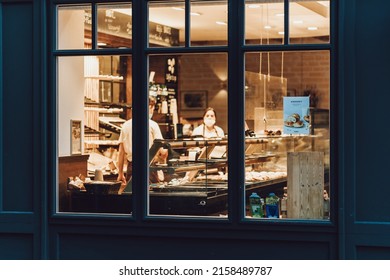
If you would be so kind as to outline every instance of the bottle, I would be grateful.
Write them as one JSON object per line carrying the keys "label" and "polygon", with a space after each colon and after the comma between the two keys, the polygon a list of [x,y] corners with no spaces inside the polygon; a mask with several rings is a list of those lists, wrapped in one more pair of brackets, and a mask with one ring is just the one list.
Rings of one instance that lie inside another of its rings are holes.
{"label": "bottle", "polygon": [[249,198],[251,214],[252,214],[252,217],[263,217],[263,207],[262,202],[260,196],[256,193],[252,193],[252,194]]}
{"label": "bottle", "polygon": [[268,197],[266,197],[266,217],[269,218],[279,218],[279,198],[274,194],[276,193],[269,193]]}

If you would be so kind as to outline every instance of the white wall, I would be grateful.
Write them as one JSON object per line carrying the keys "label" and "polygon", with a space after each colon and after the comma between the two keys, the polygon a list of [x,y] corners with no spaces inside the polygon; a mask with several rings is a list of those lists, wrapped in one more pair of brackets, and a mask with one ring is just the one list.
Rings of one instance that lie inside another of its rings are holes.
{"label": "white wall", "polygon": [[[71,120],[81,120],[84,126],[84,59],[81,55],[80,57],[62,57],[58,59],[58,135],[58,152],[59,156],[66,156],[71,154],[71,132],[70,124]],[[59,47],[66,49],[73,48],[84,49],[84,11],[63,10],[59,19]]]}

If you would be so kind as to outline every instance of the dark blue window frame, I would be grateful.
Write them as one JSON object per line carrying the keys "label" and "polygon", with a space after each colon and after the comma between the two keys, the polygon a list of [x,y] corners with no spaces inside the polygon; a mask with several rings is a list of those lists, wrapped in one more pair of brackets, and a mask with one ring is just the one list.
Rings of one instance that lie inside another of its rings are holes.
{"label": "dark blue window frame", "polygon": [[[271,223],[282,227],[287,224],[299,224],[327,226],[335,226],[336,219],[337,191],[337,139],[332,132],[336,131],[337,107],[337,97],[334,93],[336,88],[337,74],[334,68],[337,62],[336,1],[331,1],[330,44],[289,44],[288,25],[288,0],[284,0],[285,6],[285,34],[283,45],[244,45],[244,16],[245,1],[228,0],[228,12],[229,16],[228,31],[228,46],[217,46],[191,47],[189,41],[190,27],[189,12],[190,0],[185,0],[186,10],[186,41],[184,47],[161,48],[148,48],[148,3],[164,1],[153,0],[113,1],[64,1],[51,1],[49,11],[49,48],[50,52],[49,67],[49,77],[48,115],[52,117],[48,119],[49,135],[49,160],[52,176],[50,182],[53,186],[50,197],[51,213],[53,218],[69,218],[82,220],[87,217],[82,214],[57,214],[55,209],[56,201],[56,189],[57,135],[57,125],[56,118],[57,110],[56,87],[56,58],[62,56],[109,55],[133,55],[133,92],[146,92],[148,87],[148,56],[152,54],[203,53],[215,52],[228,54],[228,65],[233,67],[228,67],[228,92],[243,92],[244,84],[244,61],[245,53],[250,52],[296,51],[325,50],[330,52],[331,78],[330,114],[331,142],[330,146],[331,164],[331,218],[331,222],[305,221],[294,221],[284,220],[277,223],[266,221],[249,221],[244,219],[244,195],[241,187],[234,187],[244,185],[245,178],[244,167],[244,130],[243,132],[245,102],[243,94],[228,94],[228,107],[229,117],[228,121],[229,141],[229,154],[229,167],[231,171],[229,175],[229,216],[228,220],[202,219],[189,219],[190,224],[203,222],[207,224],[213,223],[237,225],[242,224],[267,226]],[[133,47],[128,49],[96,49],[96,4],[127,3],[132,2],[133,16]],[[56,50],[56,8],[59,4],[63,5],[80,4],[91,4],[93,12],[93,26],[92,30],[93,48],[80,50]],[[134,107],[133,111],[134,125],[133,129],[139,132],[139,137],[134,138],[134,145],[140,148],[134,150],[134,184],[146,186],[148,182],[148,130],[147,109],[148,105],[147,94],[134,94],[133,99]],[[140,225],[152,221],[166,221],[183,223],[187,219],[172,217],[168,218],[152,217],[147,217],[147,188],[138,188],[142,191],[135,191],[133,197],[133,216],[129,217],[104,215],[104,220],[111,219],[128,220]],[[95,214],[96,218],[103,219],[103,215]],[[89,219],[94,217],[88,214]]]}

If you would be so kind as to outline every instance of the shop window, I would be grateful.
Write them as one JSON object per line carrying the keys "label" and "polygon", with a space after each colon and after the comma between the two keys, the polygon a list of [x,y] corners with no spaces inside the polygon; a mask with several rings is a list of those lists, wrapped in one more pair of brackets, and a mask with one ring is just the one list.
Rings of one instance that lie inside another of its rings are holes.
{"label": "shop window", "polygon": [[[267,51],[247,52],[245,56],[245,137],[245,197],[246,205],[244,211],[247,218],[264,219],[268,218],[311,219],[320,220],[329,219],[330,209],[330,130],[329,113],[331,108],[330,79],[330,1],[297,1],[246,1],[245,42]],[[292,51],[289,44],[322,44],[323,51],[310,51],[306,46],[305,51]],[[275,51],[272,45],[283,44],[286,51]],[[283,28],[288,21],[288,32]],[[288,2],[289,7],[284,6]]]}
{"label": "shop window", "polygon": [[228,10],[227,1],[191,1],[191,9],[190,13],[191,17],[191,46],[209,46],[216,45],[222,46],[227,45]]}
{"label": "shop window", "polygon": [[[132,44],[132,11],[130,2],[123,4],[101,4],[97,5],[97,10],[96,19],[97,17],[96,44],[97,48],[130,48]],[[92,21],[93,23],[92,10],[91,5],[61,5],[57,7],[58,25],[58,35],[57,49],[65,50],[66,49],[90,49],[94,46],[92,41],[93,37]]]}
{"label": "shop window", "polygon": [[288,17],[289,21],[289,43],[296,44],[318,44],[329,43],[330,33],[330,1],[308,1],[290,0],[288,9],[290,14],[285,15],[285,9],[283,0],[272,1],[246,0],[245,5],[245,36],[246,44],[267,45],[284,44],[285,32],[285,22]]}
{"label": "shop window", "polygon": [[128,3],[124,4],[101,4],[97,5],[97,46],[100,48],[130,48],[132,45],[132,12],[131,5]]}
{"label": "shop window", "polygon": [[282,44],[284,40],[284,0],[270,0],[266,1],[260,0],[245,0],[245,40],[246,44],[267,45]]}
{"label": "shop window", "polygon": [[[126,120],[131,117],[131,89],[131,69],[131,56],[68,56],[58,58],[58,178],[58,211],[63,212],[96,213],[116,213],[129,214],[131,210],[131,193],[120,195],[126,186],[117,181],[120,170],[118,165],[119,149],[119,137],[121,129]],[[121,170],[126,170],[126,160]]]}
{"label": "shop window", "polygon": [[[93,213],[113,213],[128,214],[132,213],[131,193],[121,194],[127,185],[117,180],[122,170],[126,170],[127,159],[122,166],[118,166],[118,158],[120,153],[119,144],[119,137],[122,125],[131,118],[132,96],[132,55],[84,55],[62,56],[57,53],[57,91],[58,111],[57,115],[58,167],[57,212]],[[94,10],[91,5],[61,5],[57,7],[57,16],[58,36],[57,49],[59,53],[64,50],[80,49],[117,48],[131,47],[131,6],[129,2],[120,4],[98,4]],[[96,19],[97,26],[93,29],[93,19]],[[92,10],[97,11],[94,16]]]}
{"label": "shop window", "polygon": [[290,39],[290,43],[297,44],[314,44],[329,43],[330,35],[330,1],[290,1],[290,14],[289,21]]}
{"label": "shop window", "polygon": [[151,55],[149,59],[149,68],[151,75],[149,90],[149,95],[156,99],[152,120],[156,122],[161,130],[163,139],[155,140],[150,149],[149,167],[150,181],[148,197],[150,215],[182,215],[227,217],[228,188],[227,177],[228,166],[227,159],[228,142],[226,136],[228,132],[227,89],[226,79],[227,75],[227,55],[223,53],[201,54]]}
{"label": "shop window", "polygon": [[329,201],[330,187],[329,183],[330,157],[330,129],[329,124],[330,96],[330,57],[328,51],[303,51],[297,52],[247,53],[245,59],[245,117],[247,126],[245,144],[245,181],[246,213],[247,217],[262,218],[322,219],[329,219]]}
{"label": "shop window", "polygon": [[92,21],[91,12],[91,6],[85,5],[62,5],[57,7],[58,27],[57,32],[59,36],[57,36],[57,49],[91,49],[91,25]]}
{"label": "shop window", "polygon": [[[189,1],[189,11],[185,10],[185,1],[153,2],[149,2],[149,47],[166,47],[185,46],[187,44],[191,46],[227,46],[227,29],[228,23],[227,0],[221,1]],[[190,24],[186,27],[185,22],[186,14],[188,15]],[[188,33],[188,38],[185,37]]]}
{"label": "shop window", "polygon": [[148,13],[149,29],[148,27],[149,47],[166,47],[185,46],[185,6],[184,1],[165,1],[163,2],[149,2]]}
{"label": "shop window", "polygon": [[[57,75],[58,175],[58,212],[132,214],[133,188],[142,188],[132,184],[132,166],[143,159],[132,159],[132,114],[133,86],[149,97],[149,146],[147,191],[134,193],[145,200],[147,216],[196,217],[229,217],[228,193],[233,192],[228,183],[228,173],[232,180],[246,173],[241,187],[244,199],[241,206],[246,219],[263,221],[269,218],[280,218],[314,220],[329,220],[330,175],[330,125],[331,95],[330,91],[331,47],[329,43],[329,1],[290,1],[288,9],[283,5],[289,1],[246,1],[243,20],[245,31],[245,46],[235,45],[241,52],[228,53],[227,22],[227,1],[147,1],[146,6],[148,27],[145,31],[147,42],[132,42],[132,6],[128,3],[95,3],[88,6],[60,5],[57,10],[58,40],[55,50]],[[245,148],[245,170],[230,170],[228,164],[228,137],[238,137],[228,133],[228,116],[236,114],[240,109],[228,112],[228,89],[231,82],[235,88],[242,79],[242,92],[233,93],[245,97],[245,139],[242,143]],[[321,27],[317,33],[295,26],[298,16],[306,14]],[[231,74],[237,75],[237,79],[228,82],[228,58],[242,53],[244,69],[229,68]],[[137,58],[144,73],[136,73],[142,78],[133,81],[132,64],[132,45],[137,43],[135,51],[146,55]],[[236,40],[240,32],[232,32],[232,40]]]}

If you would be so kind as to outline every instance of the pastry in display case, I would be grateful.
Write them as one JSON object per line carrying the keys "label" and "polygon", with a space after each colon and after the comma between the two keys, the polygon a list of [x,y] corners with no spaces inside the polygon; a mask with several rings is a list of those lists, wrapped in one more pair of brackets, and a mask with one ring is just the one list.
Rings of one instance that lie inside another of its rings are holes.
{"label": "pastry in display case", "polygon": [[[208,140],[204,139],[190,139],[186,140],[156,140],[150,150],[150,158],[153,159],[161,148],[167,149],[181,155],[177,158],[169,156],[166,164],[160,164],[152,161],[150,167],[150,173],[162,172],[165,176],[160,176],[163,180],[151,183],[149,191],[150,214],[204,215],[211,215],[221,213],[226,213],[227,207],[228,183],[228,174],[227,139]],[[245,188],[247,197],[254,191],[261,193],[267,193],[271,191],[282,194],[286,184],[287,170],[277,164],[283,156],[268,148],[274,147],[268,143],[274,139],[267,136],[261,137],[251,137],[246,139],[246,152],[245,156],[246,176]],[[269,169],[272,164],[273,168]]]}
{"label": "pastry in display case", "polygon": [[[151,182],[149,190],[150,214],[195,215],[218,215],[227,211],[228,193],[228,176],[229,170],[227,153],[228,139],[205,139],[169,140],[156,140],[150,150],[150,156],[152,160],[161,148],[167,149],[169,153],[167,162],[162,164],[152,161],[150,165],[150,173],[160,172],[160,181]],[[287,158],[289,153],[315,151],[324,140],[319,136],[309,135],[260,135],[262,136],[249,137],[245,138],[245,195],[247,202],[254,191],[263,198],[272,193],[281,198],[285,197],[287,188]]]}

